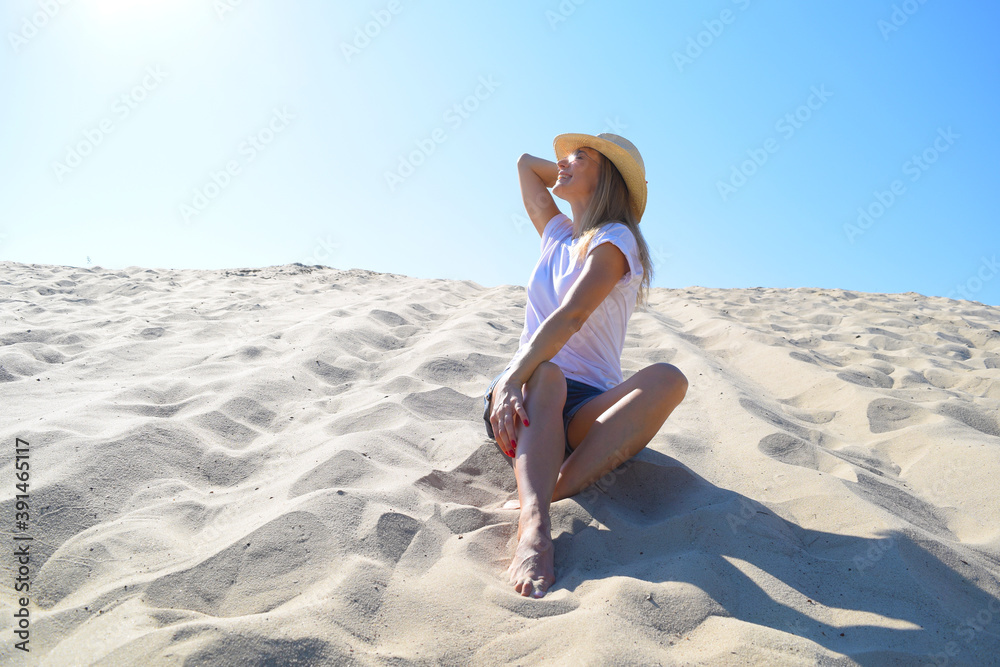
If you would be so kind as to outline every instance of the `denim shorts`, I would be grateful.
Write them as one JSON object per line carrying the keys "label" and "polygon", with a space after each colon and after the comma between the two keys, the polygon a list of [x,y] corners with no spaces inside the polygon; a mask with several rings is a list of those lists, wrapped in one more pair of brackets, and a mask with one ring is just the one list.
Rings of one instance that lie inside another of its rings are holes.
{"label": "denim shorts", "polygon": [[[604,392],[604,390],[566,377],[567,389],[566,402],[563,411],[564,433],[567,433],[565,444],[565,457],[569,456],[573,451],[568,442],[568,430],[569,424],[575,414],[587,401]],[[499,379],[509,369],[509,365],[493,379],[484,398],[484,420],[488,437],[495,440],[495,436],[489,418],[489,410],[492,392]]]}

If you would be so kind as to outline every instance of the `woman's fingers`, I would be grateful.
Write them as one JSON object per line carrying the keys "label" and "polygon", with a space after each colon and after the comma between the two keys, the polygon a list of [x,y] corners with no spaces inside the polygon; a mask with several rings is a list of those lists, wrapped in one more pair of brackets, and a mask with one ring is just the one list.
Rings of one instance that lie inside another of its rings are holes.
{"label": "woman's fingers", "polygon": [[528,417],[525,407],[519,402],[515,402],[515,409],[517,414],[524,426],[529,426]]}
{"label": "woman's fingers", "polygon": [[504,413],[502,409],[498,406],[498,411],[491,415],[491,421],[496,441],[506,456],[513,457],[513,447],[510,443],[511,438],[508,435],[507,423],[508,419],[503,418]]}
{"label": "woman's fingers", "polygon": [[520,401],[519,391],[511,391],[510,407],[505,414],[507,432],[510,443],[510,448],[512,452],[512,458],[516,452],[516,422],[520,417],[518,410]]}
{"label": "woman's fingers", "polygon": [[498,399],[495,406],[495,413],[491,415],[491,419],[496,441],[507,456],[513,457],[516,452],[516,432],[517,420],[528,426],[528,416],[523,404],[520,388],[513,385],[505,385],[503,389],[497,393]]}
{"label": "woman's fingers", "polygon": [[516,438],[514,420],[511,412],[505,413],[504,426],[504,433],[508,444],[507,448],[508,456],[513,457],[516,452]]}
{"label": "woman's fingers", "polygon": [[491,421],[493,426],[494,438],[505,455],[511,456],[510,449],[511,449],[507,443],[504,430],[500,426],[500,422],[496,415],[493,415]]}

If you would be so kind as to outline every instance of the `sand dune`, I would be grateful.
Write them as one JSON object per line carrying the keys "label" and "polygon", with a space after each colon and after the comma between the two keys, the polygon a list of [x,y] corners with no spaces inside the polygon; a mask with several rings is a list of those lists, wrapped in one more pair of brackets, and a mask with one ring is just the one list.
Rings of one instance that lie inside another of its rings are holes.
{"label": "sand dune", "polygon": [[516,511],[500,509],[515,491],[509,466],[484,433],[481,396],[515,351],[523,320],[524,288],[295,265],[219,271],[83,268],[1,262],[0,272],[1,531],[10,554],[15,534],[15,438],[30,442],[31,653],[15,649],[16,562],[4,557],[0,659],[6,664],[251,664],[998,665],[1000,634],[1000,308],[911,294],[871,294],[819,289],[654,289],[650,307],[633,315],[622,361],[625,377],[654,362],[675,363],[691,380],[687,398],[644,451],[588,491],[552,506],[558,583],[542,601],[519,597],[506,582],[505,568],[514,549]]}

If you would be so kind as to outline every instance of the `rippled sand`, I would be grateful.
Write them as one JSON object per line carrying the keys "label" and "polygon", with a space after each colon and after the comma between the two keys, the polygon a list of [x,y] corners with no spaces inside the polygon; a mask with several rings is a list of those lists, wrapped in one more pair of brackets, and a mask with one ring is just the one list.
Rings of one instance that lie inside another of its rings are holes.
{"label": "rippled sand", "polygon": [[505,569],[513,552],[516,512],[500,508],[515,492],[509,466],[486,436],[481,396],[515,351],[523,320],[524,288],[295,265],[241,270],[111,270],[0,262],[0,466],[0,530],[12,550],[15,437],[29,441],[31,453],[31,653],[26,657],[12,645],[13,559],[0,558],[1,654],[5,664],[479,664],[848,665],[991,664],[1000,652],[1000,308],[913,294],[870,294],[818,289],[654,289],[649,309],[633,314],[622,362],[625,376],[663,360],[679,366],[691,381],[687,398],[644,451],[589,491],[552,505],[558,582],[543,600],[521,598],[507,585]]}

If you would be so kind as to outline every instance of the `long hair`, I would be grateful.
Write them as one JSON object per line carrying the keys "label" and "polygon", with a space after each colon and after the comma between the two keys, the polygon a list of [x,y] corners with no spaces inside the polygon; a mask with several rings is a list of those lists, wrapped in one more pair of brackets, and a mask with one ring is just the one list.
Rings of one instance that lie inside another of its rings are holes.
{"label": "long hair", "polygon": [[643,275],[636,301],[636,307],[642,306],[648,303],[648,291],[652,277],[652,265],[647,244],[639,228],[639,223],[631,208],[628,190],[624,180],[614,163],[598,151],[600,170],[596,189],[580,221],[580,235],[576,238],[580,240],[574,260],[576,264],[584,263],[589,243],[603,226],[617,222],[624,224],[631,230],[635,238],[643,271]]}

